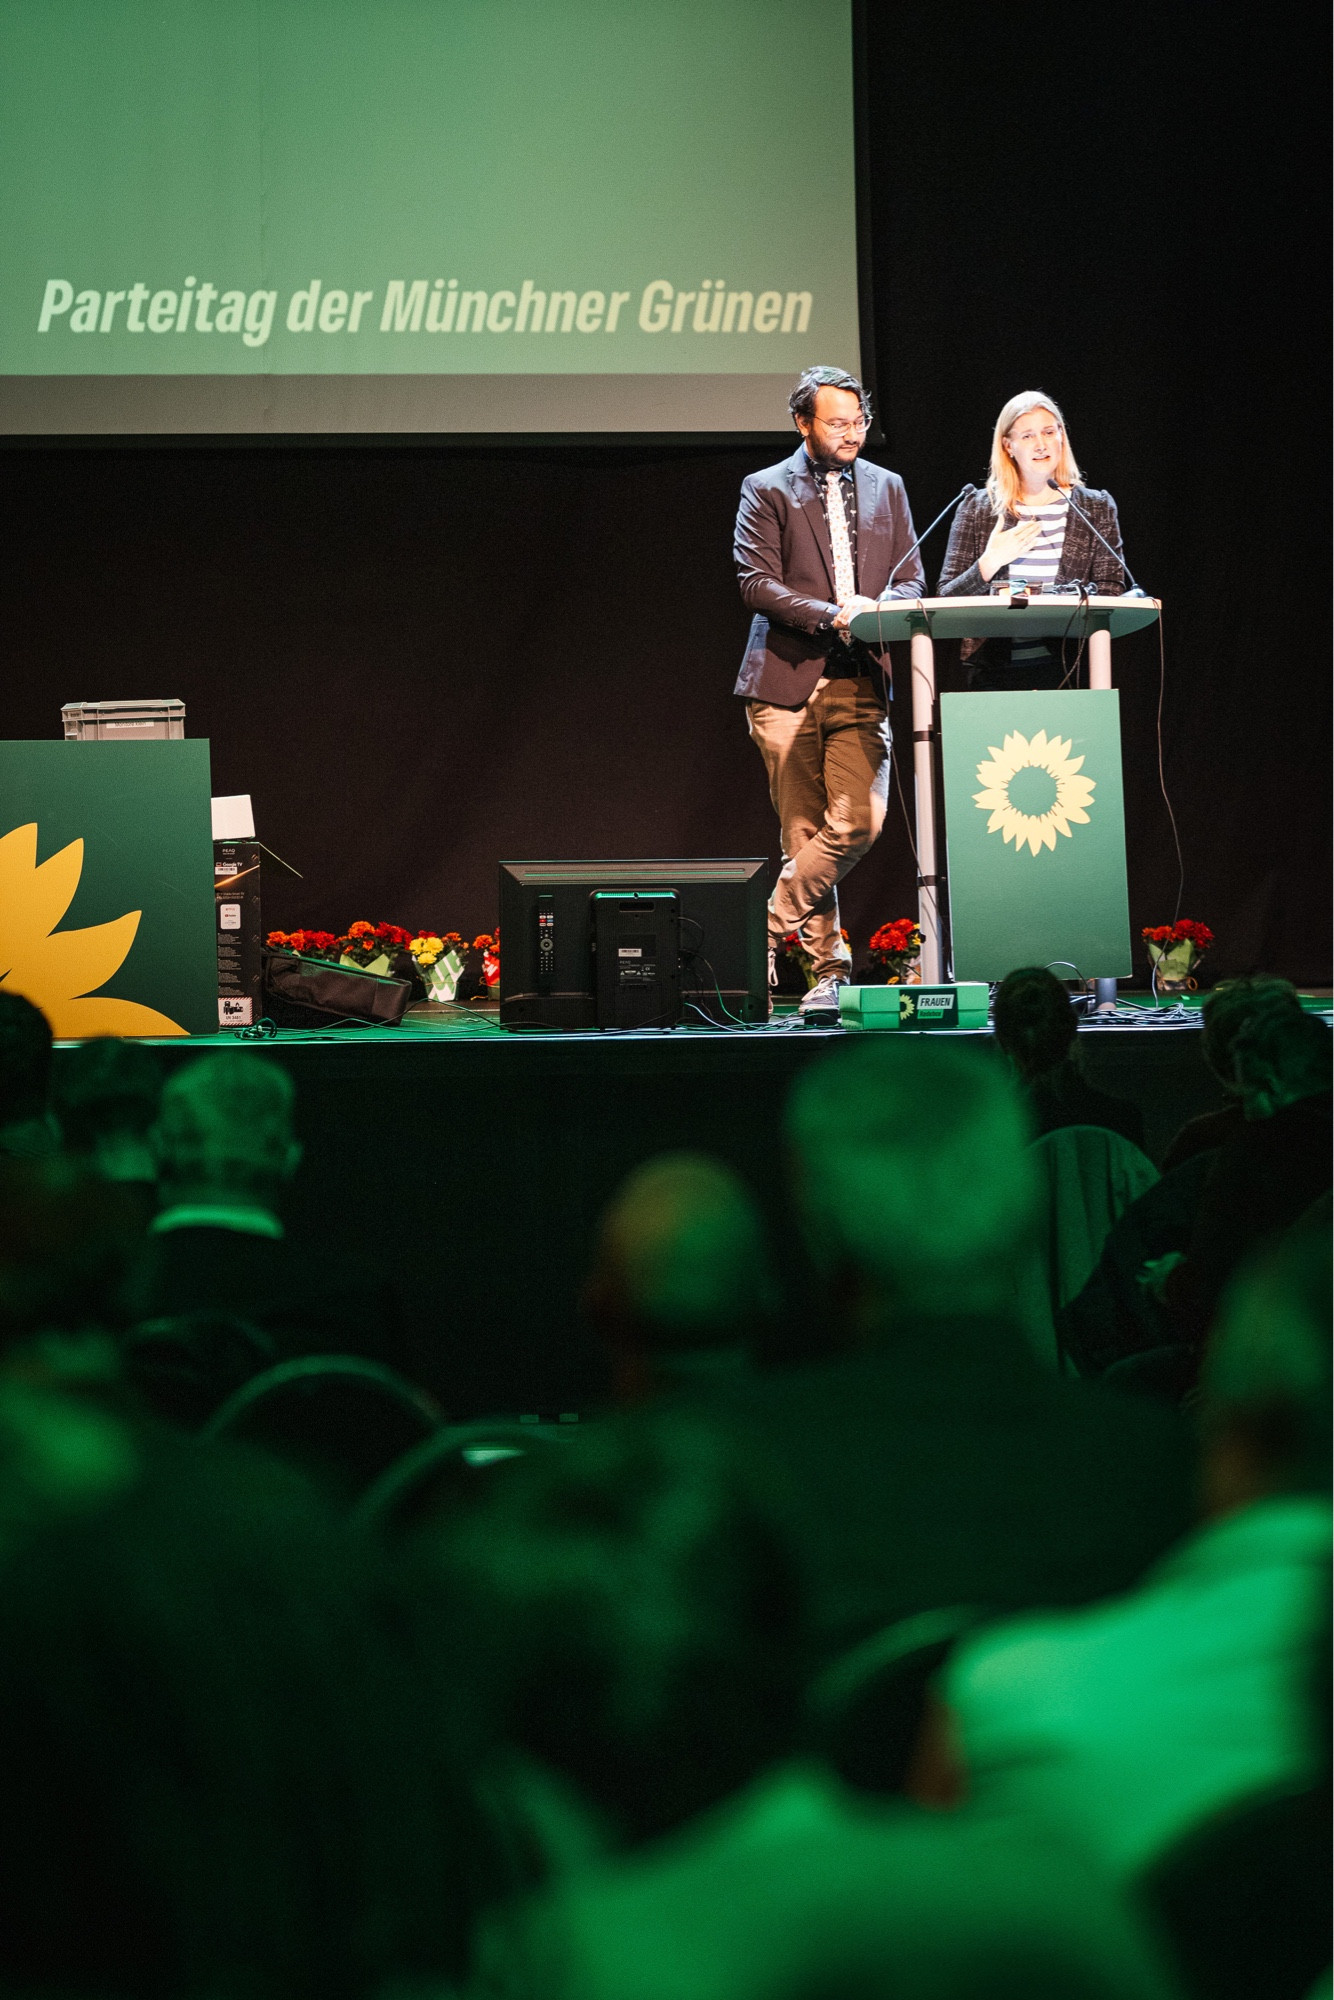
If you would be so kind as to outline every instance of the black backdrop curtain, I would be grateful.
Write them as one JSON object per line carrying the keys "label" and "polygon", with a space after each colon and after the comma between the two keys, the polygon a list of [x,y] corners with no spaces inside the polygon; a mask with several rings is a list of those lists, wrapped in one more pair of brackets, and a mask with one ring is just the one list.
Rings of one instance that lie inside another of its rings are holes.
{"label": "black backdrop curtain", "polygon": [[[872,2],[867,19],[870,197],[883,460],[904,473],[920,527],[966,477],[981,478],[995,411],[1016,388],[1042,386],[1062,402],[1085,474],[1117,495],[1130,558],[1142,584],[1166,600],[1165,768],[1186,855],[1185,913],[1217,930],[1213,976],[1263,966],[1311,983],[1329,978],[1326,358],[1325,172],[1309,11],[1271,8],[1262,31],[1224,30],[1217,10],[1173,7],[963,9]],[[6,452],[0,616],[6,737],[56,736],[62,701],[157,694],[184,698],[190,733],[212,738],[215,791],[253,793],[261,838],[304,871],[303,885],[269,876],[267,921],[341,926],[357,917],[476,930],[495,922],[498,857],[776,852],[776,829],[732,685],[746,627],[729,560],[737,485],[761,455],[727,449],[314,448],[21,448]],[[1177,867],[1157,774],[1157,641],[1141,636],[1115,651],[1125,740],[1132,924],[1172,917]],[[848,881],[844,917],[859,948],[875,923],[916,909],[904,819],[894,805],[883,841]],[[774,107],[776,133],[787,132],[819,78],[818,51],[793,51],[793,103]],[[897,714],[902,768],[910,770],[906,701]]]}

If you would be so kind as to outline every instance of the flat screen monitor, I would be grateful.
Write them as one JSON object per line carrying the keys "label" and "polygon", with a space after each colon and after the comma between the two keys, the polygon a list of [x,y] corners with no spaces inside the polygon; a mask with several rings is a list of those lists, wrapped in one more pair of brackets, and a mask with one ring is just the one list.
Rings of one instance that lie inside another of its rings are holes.
{"label": "flat screen monitor", "polygon": [[501,862],[499,899],[501,948],[500,1019],[504,1027],[588,1032],[598,1025],[591,897],[598,892],[627,893],[674,890],[680,898],[681,981],[685,1021],[750,1024],[765,1021],[768,1013],[767,948],[768,864],[764,858]]}

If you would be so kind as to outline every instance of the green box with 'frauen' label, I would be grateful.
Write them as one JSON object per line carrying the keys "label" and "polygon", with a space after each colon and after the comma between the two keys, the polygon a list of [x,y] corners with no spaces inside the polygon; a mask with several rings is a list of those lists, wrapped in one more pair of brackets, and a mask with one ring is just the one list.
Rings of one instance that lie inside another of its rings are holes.
{"label": "green box with 'frauen' label", "polygon": [[989,990],[985,982],[938,986],[902,985],[847,986],[840,990],[840,1025],[849,1032],[888,1032],[904,1030],[949,1029],[984,1030],[988,1024]]}
{"label": "green box with 'frauen' label", "polygon": [[998,980],[1020,965],[1050,965],[1061,977],[1125,977],[1131,972],[1118,697],[1114,690],[1053,692],[1026,691],[944,695],[940,702],[950,917],[955,979]]}

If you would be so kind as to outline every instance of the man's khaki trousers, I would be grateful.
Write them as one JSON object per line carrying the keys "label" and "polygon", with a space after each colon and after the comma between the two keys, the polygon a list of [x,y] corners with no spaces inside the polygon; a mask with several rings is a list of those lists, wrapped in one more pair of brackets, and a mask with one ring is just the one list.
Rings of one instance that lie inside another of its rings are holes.
{"label": "man's khaki trousers", "polygon": [[793,709],[750,700],[747,704],[748,728],[766,763],[771,798],[781,824],[783,866],[769,905],[769,945],[796,930],[812,960],[816,977],[848,974],[852,958],[840,932],[837,883],[871,847],[883,827],[890,782],[890,731],[886,712],[873,693],[870,677],[822,679],[804,707]]}

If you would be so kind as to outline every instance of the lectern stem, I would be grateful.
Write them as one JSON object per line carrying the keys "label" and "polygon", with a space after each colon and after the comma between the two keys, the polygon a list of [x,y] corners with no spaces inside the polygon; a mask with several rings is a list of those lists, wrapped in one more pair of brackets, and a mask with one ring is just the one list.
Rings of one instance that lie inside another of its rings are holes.
{"label": "lectern stem", "polygon": [[935,687],[933,642],[928,632],[914,632],[911,637],[911,669],[917,861],[918,865],[919,927],[922,933],[921,975],[924,985],[940,984],[943,976],[936,833],[934,763],[935,727]]}

